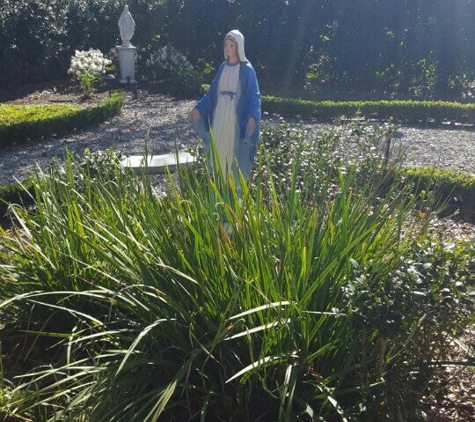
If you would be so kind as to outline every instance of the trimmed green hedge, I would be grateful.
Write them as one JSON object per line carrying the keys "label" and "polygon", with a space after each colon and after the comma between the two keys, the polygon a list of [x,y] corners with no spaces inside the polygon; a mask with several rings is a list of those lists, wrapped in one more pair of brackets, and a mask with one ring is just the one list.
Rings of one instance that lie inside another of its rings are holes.
{"label": "trimmed green hedge", "polygon": [[0,105],[0,147],[12,142],[20,142],[30,139],[40,139],[46,136],[61,136],[78,128],[85,128],[99,124],[119,113],[123,104],[123,97],[121,92],[117,91],[109,97],[97,105],[86,108],[82,108],[78,106],[64,105],[30,105],[20,106]]}
{"label": "trimmed green hedge", "polygon": [[459,217],[465,220],[475,223],[475,176],[465,173],[446,170],[442,170],[431,167],[424,168],[414,167],[405,167],[398,172],[402,179],[414,184],[415,193],[419,194],[423,191],[432,193],[437,200],[442,201],[446,201],[443,211],[443,215],[451,215],[457,212]]}
{"label": "trimmed green hedge", "polygon": [[475,103],[466,104],[455,102],[433,101],[325,101],[318,102],[306,100],[282,98],[266,95],[262,97],[263,110],[269,113],[273,113],[285,116],[298,116],[304,119],[315,118],[323,120],[330,120],[342,117],[350,118],[363,116],[369,119],[392,120],[399,122],[418,123],[452,121],[463,123],[475,123]]}
{"label": "trimmed green hedge", "polygon": [[[387,120],[409,123],[427,123],[431,122],[440,123],[445,121],[461,123],[475,124],[475,103],[465,103],[442,101],[383,100],[377,101],[315,101],[292,98],[285,98],[268,95],[262,95],[262,107],[264,112],[286,116],[297,116],[303,119],[333,120],[337,118],[345,118],[364,117],[368,119]],[[203,83],[201,91],[202,95],[209,89],[209,85]]]}
{"label": "trimmed green hedge", "polygon": [[[119,113],[123,104],[123,97],[121,92],[117,91],[99,104],[85,109],[77,106],[66,105],[42,106],[16,106],[12,109],[7,106],[0,106],[0,147],[8,143],[24,141],[28,139],[39,139],[44,136],[60,136],[79,128],[85,128],[99,124]],[[16,183],[11,185],[0,186],[0,221],[6,213],[9,203],[22,203],[26,205],[31,204],[31,198],[24,191],[23,187]]]}
{"label": "trimmed green hedge", "polygon": [[29,206],[33,204],[33,197],[31,196],[33,193],[33,185],[31,181],[26,180],[22,186],[17,182],[13,184],[0,186],[0,222],[4,219],[6,215],[8,210],[9,204],[21,204],[24,206]]}

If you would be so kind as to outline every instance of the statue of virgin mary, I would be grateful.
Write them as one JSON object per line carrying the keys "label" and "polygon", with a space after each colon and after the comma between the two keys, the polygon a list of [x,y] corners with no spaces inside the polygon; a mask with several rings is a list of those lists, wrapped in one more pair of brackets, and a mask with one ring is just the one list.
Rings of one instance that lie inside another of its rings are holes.
{"label": "statue of virgin mary", "polygon": [[125,5],[122,13],[119,19],[118,23],[120,31],[120,35],[122,40],[122,47],[130,47],[132,46],[130,41],[134,34],[135,26],[135,22],[130,13],[127,5]]}

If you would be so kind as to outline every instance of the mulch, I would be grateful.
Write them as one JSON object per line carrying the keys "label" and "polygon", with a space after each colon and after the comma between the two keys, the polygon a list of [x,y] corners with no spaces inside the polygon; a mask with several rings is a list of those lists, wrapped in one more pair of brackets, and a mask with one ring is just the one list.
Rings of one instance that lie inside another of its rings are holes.
{"label": "mulch", "polygon": [[52,83],[48,83],[30,84],[9,89],[5,88],[0,88],[0,103],[13,104],[51,104],[66,103],[87,107],[99,103],[108,96],[108,91],[104,88],[95,92],[88,97],[84,97],[77,83],[67,80],[62,80]]}

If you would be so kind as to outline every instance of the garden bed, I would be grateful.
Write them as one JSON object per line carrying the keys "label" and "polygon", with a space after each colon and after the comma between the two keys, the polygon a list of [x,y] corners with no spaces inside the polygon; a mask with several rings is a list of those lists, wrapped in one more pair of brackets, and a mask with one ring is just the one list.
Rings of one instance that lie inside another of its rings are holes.
{"label": "garden bed", "polygon": [[[458,367],[448,366],[439,379],[438,394],[431,395],[430,397],[421,397],[420,400],[427,405],[427,420],[443,422],[452,422],[465,420],[469,420],[474,414],[473,385],[473,373],[468,367],[463,370]],[[473,226],[466,223],[449,220],[440,220],[434,219],[431,223],[431,230],[439,236],[447,240],[465,238],[473,238]],[[143,123],[141,117],[146,121],[146,116],[151,112],[150,108],[140,108],[136,101],[134,109],[136,111],[135,118],[135,128]],[[454,343],[452,359],[467,359],[467,354],[465,349],[458,344]],[[465,344],[473,346],[473,335],[468,331],[465,337],[461,339]],[[186,104],[186,110],[190,104]]]}

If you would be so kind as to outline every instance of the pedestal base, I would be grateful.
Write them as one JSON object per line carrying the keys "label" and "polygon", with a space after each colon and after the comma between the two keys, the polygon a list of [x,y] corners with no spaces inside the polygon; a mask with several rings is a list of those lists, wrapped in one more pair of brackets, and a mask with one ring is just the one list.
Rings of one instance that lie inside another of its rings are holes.
{"label": "pedestal base", "polygon": [[119,83],[124,84],[128,84],[130,83],[134,84],[138,82],[135,79],[135,65],[136,47],[130,46],[131,47],[119,46],[118,45],[117,50],[119,55],[120,77]]}

